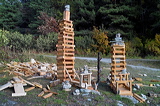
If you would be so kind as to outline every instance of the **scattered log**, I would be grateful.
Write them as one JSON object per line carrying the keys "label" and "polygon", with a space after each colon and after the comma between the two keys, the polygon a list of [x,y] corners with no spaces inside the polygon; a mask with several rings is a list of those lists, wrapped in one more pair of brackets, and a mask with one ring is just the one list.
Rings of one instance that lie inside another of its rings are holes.
{"label": "scattered log", "polygon": [[39,78],[44,78],[44,76],[34,76],[26,79],[29,80]]}
{"label": "scattered log", "polygon": [[44,99],[45,97],[45,99],[53,95],[53,93],[49,93],[43,96]]}
{"label": "scattered log", "polygon": [[47,89],[50,90],[49,84],[48,86],[47,84]]}
{"label": "scattered log", "polygon": [[60,83],[60,79],[56,79],[58,80],[50,81],[50,87],[56,86]]}
{"label": "scattered log", "polygon": [[29,91],[34,89],[36,87],[32,87],[25,89],[25,91]]}
{"label": "scattered log", "polygon": [[37,87],[42,88],[42,85],[36,82],[33,82],[33,84]]}
{"label": "scattered log", "polygon": [[38,93],[38,97],[40,97],[44,95],[44,91],[42,91],[39,95]]}
{"label": "scattered log", "polygon": [[45,92],[47,92],[50,91],[45,88],[43,88],[44,93]]}
{"label": "scattered log", "polygon": [[151,82],[160,82],[160,80],[151,80]]}
{"label": "scattered log", "polygon": [[26,83],[32,86],[36,86],[30,82],[26,80],[25,80],[19,76],[19,78],[25,82]]}

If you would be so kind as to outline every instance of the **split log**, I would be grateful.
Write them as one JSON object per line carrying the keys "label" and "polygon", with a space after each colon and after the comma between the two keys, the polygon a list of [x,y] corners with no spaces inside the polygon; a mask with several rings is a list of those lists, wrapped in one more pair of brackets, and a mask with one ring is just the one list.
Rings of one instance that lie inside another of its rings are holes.
{"label": "split log", "polygon": [[33,82],[33,84],[37,87],[42,88],[42,85],[36,82]]}
{"label": "split log", "polygon": [[25,91],[29,91],[34,89],[36,87],[32,87],[25,89]]}
{"label": "split log", "polygon": [[53,93],[49,93],[43,96],[44,99],[45,97],[45,99],[53,95]]}
{"label": "split log", "polygon": [[26,80],[25,80],[19,76],[20,79],[26,83],[32,86],[36,86],[30,82]]}
{"label": "split log", "polygon": [[40,97],[44,95],[44,91],[42,91],[39,95],[38,93],[38,97]]}
{"label": "split log", "polygon": [[34,76],[26,79],[29,80],[37,78],[44,78],[44,76]]}

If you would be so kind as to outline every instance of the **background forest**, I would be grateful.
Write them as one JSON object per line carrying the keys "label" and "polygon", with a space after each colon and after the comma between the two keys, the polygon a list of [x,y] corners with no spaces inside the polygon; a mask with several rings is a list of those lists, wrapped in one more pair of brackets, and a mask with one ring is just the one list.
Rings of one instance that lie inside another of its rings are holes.
{"label": "background forest", "polygon": [[59,21],[62,20],[64,7],[68,3],[71,7],[71,19],[74,25],[75,36],[76,54],[79,55],[88,55],[93,56],[97,54],[96,51],[101,51],[103,54],[108,55],[110,50],[110,45],[109,41],[114,40],[116,34],[121,32],[121,35],[126,44],[126,55],[132,57],[137,57],[156,56],[156,57],[160,55],[160,0],[0,0],[0,47],[1,49],[0,54],[2,58],[8,49],[17,52],[31,51],[42,52],[51,52],[56,51],[57,38],[58,26]]}

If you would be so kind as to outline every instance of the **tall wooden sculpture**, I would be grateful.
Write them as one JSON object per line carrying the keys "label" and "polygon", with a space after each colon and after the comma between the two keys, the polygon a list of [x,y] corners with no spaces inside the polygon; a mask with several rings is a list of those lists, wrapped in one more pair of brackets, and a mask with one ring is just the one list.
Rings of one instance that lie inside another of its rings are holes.
{"label": "tall wooden sculpture", "polygon": [[74,72],[74,59],[75,61],[74,53],[75,49],[74,51],[75,44],[74,46],[74,38],[73,25],[71,20],[70,19],[70,7],[71,6],[67,5],[65,6],[65,10],[63,14],[63,19],[59,24],[60,32],[58,36],[57,53],[57,78],[61,80],[62,81],[70,79],[70,77],[73,77],[73,79],[75,75]]}
{"label": "tall wooden sculpture", "polygon": [[125,46],[124,42],[120,36],[120,34],[117,34],[115,40],[116,41],[110,41],[113,42],[111,47],[112,47],[111,65],[111,70],[110,74],[111,72],[110,81],[110,85],[114,92],[121,95],[133,95],[132,92],[132,84],[133,80],[129,78],[130,73],[126,72],[126,68],[125,51]]}

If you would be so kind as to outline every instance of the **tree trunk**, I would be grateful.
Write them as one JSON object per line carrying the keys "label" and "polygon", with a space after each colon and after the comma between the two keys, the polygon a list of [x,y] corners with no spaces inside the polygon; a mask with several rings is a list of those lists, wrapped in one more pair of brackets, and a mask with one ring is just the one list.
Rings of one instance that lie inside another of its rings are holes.
{"label": "tree trunk", "polygon": [[100,52],[98,52],[97,65],[97,71],[98,69],[97,74],[97,80],[96,85],[97,83],[97,86],[100,81],[100,74],[101,70],[100,65],[100,61],[102,58],[100,56]]}

